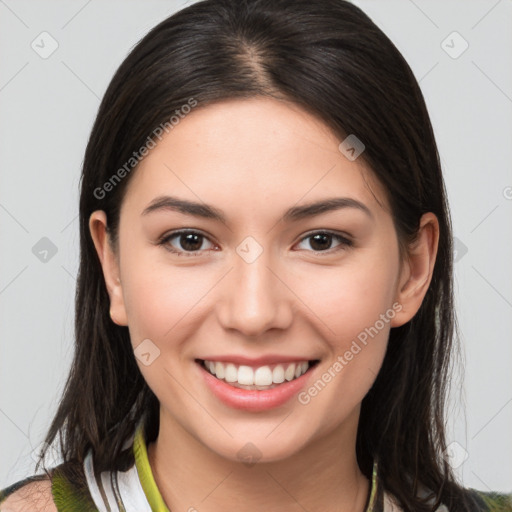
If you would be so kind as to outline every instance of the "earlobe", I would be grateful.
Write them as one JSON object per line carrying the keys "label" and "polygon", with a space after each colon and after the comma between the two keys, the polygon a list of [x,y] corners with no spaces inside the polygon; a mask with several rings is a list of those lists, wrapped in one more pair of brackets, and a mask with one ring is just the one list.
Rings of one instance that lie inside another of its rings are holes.
{"label": "earlobe", "polygon": [[422,215],[417,239],[409,248],[408,257],[403,266],[396,293],[395,300],[402,305],[401,311],[397,313],[391,323],[391,327],[399,327],[412,319],[419,309],[428,290],[432,277],[437,254],[439,239],[439,224],[437,218],[432,212]]}
{"label": "earlobe", "polygon": [[118,259],[111,246],[106,228],[107,228],[107,220],[105,212],[101,210],[96,210],[91,215],[89,219],[89,227],[91,236],[101,265],[106,286],[110,301],[110,308],[109,313],[114,323],[121,326],[127,326],[127,318],[122,290],[122,284],[120,278],[120,271]]}

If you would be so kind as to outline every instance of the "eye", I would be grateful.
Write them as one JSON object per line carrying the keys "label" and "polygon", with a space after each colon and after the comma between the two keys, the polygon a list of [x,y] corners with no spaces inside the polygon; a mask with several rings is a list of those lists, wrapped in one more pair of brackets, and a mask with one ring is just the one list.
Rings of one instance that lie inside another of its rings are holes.
{"label": "eye", "polygon": [[[342,235],[335,233],[324,231],[317,231],[319,232],[312,233],[301,239],[301,243],[309,239],[309,245],[313,250],[313,252],[327,252],[330,254],[339,250],[345,249],[353,246],[353,241]],[[340,243],[332,249],[331,245],[334,239]]]}
{"label": "eye", "polygon": [[[158,245],[162,245],[169,251],[180,256],[201,256],[207,251],[217,250],[203,246],[205,242],[211,243],[205,235],[199,232],[192,230],[180,230],[165,235],[158,241]],[[339,234],[326,231],[317,231],[306,236],[301,239],[301,243],[307,240],[314,253],[326,253],[331,254],[336,251],[345,249],[353,246],[353,242],[346,237]],[[338,245],[331,247],[333,241],[337,241]]]}
{"label": "eye", "polygon": [[[158,245],[162,245],[171,252],[179,255],[192,256],[199,256],[204,251],[213,249],[206,249],[203,244],[205,241],[209,241],[207,237],[200,232],[189,230],[181,230],[166,235],[158,241]],[[174,244],[170,242],[177,240]]]}

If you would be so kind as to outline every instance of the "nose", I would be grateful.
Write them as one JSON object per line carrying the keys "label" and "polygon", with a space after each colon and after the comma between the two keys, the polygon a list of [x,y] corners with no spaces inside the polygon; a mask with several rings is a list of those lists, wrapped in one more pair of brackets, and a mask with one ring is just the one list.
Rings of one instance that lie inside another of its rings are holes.
{"label": "nose", "polygon": [[255,261],[247,262],[236,254],[234,260],[234,269],[227,275],[222,297],[218,304],[218,318],[224,329],[229,330],[236,330],[247,337],[255,337],[260,336],[268,330],[273,328],[286,329],[291,323],[293,316],[292,306],[293,294],[286,285],[286,280],[282,270],[283,266],[275,265],[270,266],[271,262],[264,251]]}

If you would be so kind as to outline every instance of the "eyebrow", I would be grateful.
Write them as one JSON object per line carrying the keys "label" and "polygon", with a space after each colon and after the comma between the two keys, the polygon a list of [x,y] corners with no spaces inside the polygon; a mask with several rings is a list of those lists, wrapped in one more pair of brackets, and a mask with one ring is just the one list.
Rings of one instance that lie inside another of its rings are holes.
{"label": "eyebrow", "polygon": [[[208,204],[196,202],[171,196],[158,196],[145,208],[141,215],[143,216],[156,211],[176,211],[185,214],[207,219],[211,219],[226,223],[226,216],[222,211]],[[288,209],[282,217],[283,221],[288,222],[292,222],[319,215],[328,212],[348,208],[358,209],[373,219],[375,218],[369,208],[363,203],[355,199],[347,197],[337,197],[326,199],[300,206],[295,206]]]}

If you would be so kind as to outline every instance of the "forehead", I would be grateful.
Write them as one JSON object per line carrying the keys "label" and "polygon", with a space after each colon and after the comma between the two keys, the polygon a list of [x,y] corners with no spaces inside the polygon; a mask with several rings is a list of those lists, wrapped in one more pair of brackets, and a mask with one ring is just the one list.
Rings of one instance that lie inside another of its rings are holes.
{"label": "forehead", "polygon": [[294,104],[266,98],[223,101],[194,109],[169,131],[141,162],[131,178],[124,202],[139,209],[160,194],[181,194],[187,198],[206,201],[227,208],[231,205],[253,211],[268,209],[271,204],[307,202],[334,195],[350,196],[364,202],[374,209],[380,208],[373,194],[385,203],[383,189],[360,158],[350,162],[339,150],[340,139],[325,123]]}

